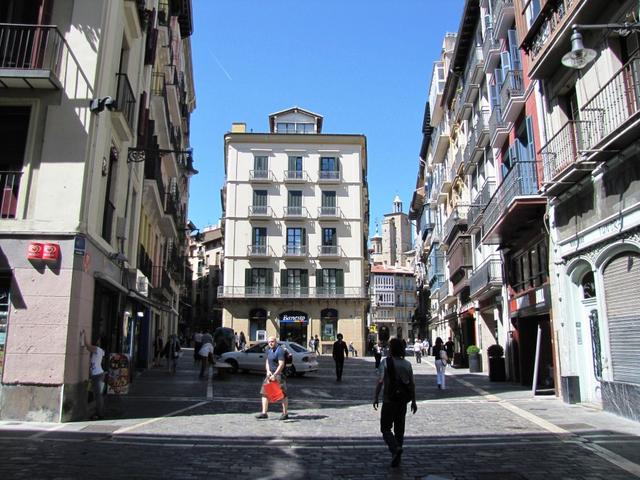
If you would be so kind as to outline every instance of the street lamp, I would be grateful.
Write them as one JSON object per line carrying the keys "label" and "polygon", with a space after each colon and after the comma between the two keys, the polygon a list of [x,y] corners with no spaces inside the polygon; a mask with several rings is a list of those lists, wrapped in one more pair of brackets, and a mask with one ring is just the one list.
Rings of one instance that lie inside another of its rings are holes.
{"label": "street lamp", "polygon": [[593,49],[584,47],[582,33],[579,31],[588,30],[607,30],[614,31],[619,35],[625,37],[634,32],[640,32],[640,22],[632,23],[627,22],[620,24],[594,24],[590,25],[582,24],[575,24],[571,27],[573,31],[571,38],[571,51],[567,53],[563,56],[561,61],[563,65],[569,68],[579,69],[583,68],[596,58],[597,52]]}

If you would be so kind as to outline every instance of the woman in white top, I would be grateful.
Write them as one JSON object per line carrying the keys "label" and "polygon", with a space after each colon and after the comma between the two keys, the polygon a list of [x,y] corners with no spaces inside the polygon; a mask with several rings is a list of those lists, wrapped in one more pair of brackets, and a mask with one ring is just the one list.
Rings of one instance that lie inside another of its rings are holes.
{"label": "woman in white top", "polygon": [[100,347],[100,338],[98,338],[95,345],[90,344],[87,340],[84,330],[82,330],[81,333],[85,348],[91,353],[90,358],[90,379],[96,403],[96,413],[90,418],[95,419],[104,419],[104,399],[103,395],[104,387],[104,377],[105,373],[102,367],[102,361],[106,352]]}

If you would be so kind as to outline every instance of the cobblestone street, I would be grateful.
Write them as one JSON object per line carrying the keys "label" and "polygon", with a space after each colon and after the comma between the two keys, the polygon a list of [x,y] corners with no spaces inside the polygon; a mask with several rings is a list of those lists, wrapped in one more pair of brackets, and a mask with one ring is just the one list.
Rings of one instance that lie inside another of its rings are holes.
{"label": "cobblestone street", "polygon": [[200,379],[187,350],[175,377],[158,367],[137,376],[127,397],[108,397],[108,416],[104,421],[52,424],[0,421],[0,477],[5,479],[38,478],[116,478],[206,478],[369,479],[395,478],[418,479],[619,479],[640,477],[640,429],[637,424],[586,406],[566,405],[554,397],[532,397],[529,391],[508,383],[490,383],[484,374],[470,374],[464,369],[448,369],[446,391],[435,389],[435,370],[431,361],[413,365],[417,383],[418,413],[408,416],[404,452],[401,468],[390,469],[390,457],[379,432],[379,413],[371,409],[375,373],[372,358],[348,358],[342,383],[336,383],[330,357],[321,358],[321,371],[288,381],[291,414],[289,421],[278,421],[279,406],[271,405],[269,419],[258,421],[260,374],[237,374],[205,381]]}

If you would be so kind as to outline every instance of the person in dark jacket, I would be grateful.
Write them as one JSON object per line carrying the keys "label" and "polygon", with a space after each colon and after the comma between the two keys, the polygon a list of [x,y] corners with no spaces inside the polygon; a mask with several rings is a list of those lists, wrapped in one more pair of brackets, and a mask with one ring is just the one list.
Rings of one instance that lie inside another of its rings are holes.
{"label": "person in dark jacket", "polygon": [[346,342],[343,341],[343,336],[340,332],[337,335],[337,341],[334,342],[332,351],[332,355],[335,363],[336,375],[336,379],[339,383],[342,378],[343,369],[345,357],[348,357],[348,348]]}

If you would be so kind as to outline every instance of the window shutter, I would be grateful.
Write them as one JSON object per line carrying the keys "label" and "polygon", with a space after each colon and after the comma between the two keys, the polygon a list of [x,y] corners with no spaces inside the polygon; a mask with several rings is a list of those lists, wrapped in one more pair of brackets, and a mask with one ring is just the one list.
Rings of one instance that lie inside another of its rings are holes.
{"label": "window shutter", "polygon": [[308,279],[308,270],[303,270],[300,272],[301,286],[303,288],[308,288],[309,284]]}
{"label": "window shutter", "polygon": [[283,287],[287,287],[288,285],[288,274],[287,269],[284,269],[280,270],[280,286]]}
{"label": "window shutter", "polygon": [[525,120],[527,135],[528,142],[527,147],[528,158],[527,159],[531,161],[535,161],[535,148],[533,128],[532,120],[531,116],[527,116]]}
{"label": "window shutter", "polygon": [[245,271],[245,286],[247,287],[251,287],[252,285],[252,269],[250,268],[246,268]]}
{"label": "window shutter", "polygon": [[501,59],[501,64],[503,75],[502,82],[506,79],[508,73],[512,68],[511,60],[511,56],[509,51],[504,51],[500,53]]}
{"label": "window shutter", "polygon": [[274,272],[273,274],[273,269],[265,269],[266,273],[266,286],[268,287],[272,287],[273,285],[273,278]]}
{"label": "window shutter", "polygon": [[336,287],[341,288],[345,287],[344,286],[344,271],[341,269],[337,269],[336,272]]}
{"label": "window shutter", "polygon": [[315,274],[316,276],[316,287],[323,287],[323,269],[317,269]]}
{"label": "window shutter", "polygon": [[306,228],[302,228],[301,240],[301,244],[302,246],[306,246]]}
{"label": "window shutter", "polygon": [[[495,95],[499,100],[499,96],[500,90],[504,81],[504,74],[505,72],[501,69],[498,68],[494,70],[494,84],[496,88],[495,89]],[[502,52],[505,53],[509,53],[507,52]]]}
{"label": "window shutter", "polygon": [[508,35],[509,51],[513,70],[521,70],[520,54],[518,44],[517,34],[516,30],[508,30]]}

